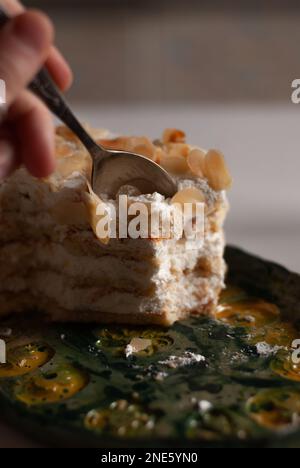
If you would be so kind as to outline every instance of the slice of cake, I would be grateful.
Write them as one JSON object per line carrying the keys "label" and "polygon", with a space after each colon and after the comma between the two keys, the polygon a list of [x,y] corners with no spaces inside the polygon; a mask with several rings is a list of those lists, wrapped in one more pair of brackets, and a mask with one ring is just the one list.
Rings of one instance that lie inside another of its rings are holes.
{"label": "slice of cake", "polygon": [[[206,152],[186,144],[184,132],[166,129],[161,140],[152,141],[144,137],[121,137],[111,140],[105,131],[94,132],[94,136],[106,147],[133,151],[151,158],[173,174],[178,186],[178,191],[173,200],[167,200],[159,194],[139,195],[134,188],[122,188],[116,201],[96,196],[90,188],[91,159],[75,136],[66,127],[58,127],[56,136],[57,170],[51,177],[41,180],[35,179],[22,167],[14,175],[0,185],[0,317],[14,313],[33,312],[43,315],[54,321],[91,322],[169,325],[190,315],[211,314],[216,306],[219,294],[224,285],[225,265],[223,258],[224,246],[223,224],[228,207],[225,191],[232,184],[222,154],[214,150]],[[151,232],[143,238],[128,238],[120,235],[120,218],[116,222],[114,237],[108,228],[102,235],[98,223],[115,210],[118,216],[118,201],[126,193],[129,205],[135,202],[144,203],[147,207],[154,206],[164,216],[173,212],[177,204],[203,202],[205,209],[205,236],[203,242],[173,235],[176,230],[174,224],[166,237],[160,228],[157,237]]]}

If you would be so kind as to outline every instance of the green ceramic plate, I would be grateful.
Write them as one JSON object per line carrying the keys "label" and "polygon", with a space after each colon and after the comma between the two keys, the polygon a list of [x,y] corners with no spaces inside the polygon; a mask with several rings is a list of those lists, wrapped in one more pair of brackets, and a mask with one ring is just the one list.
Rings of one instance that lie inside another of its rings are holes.
{"label": "green ceramic plate", "polygon": [[[8,421],[40,440],[52,445],[102,447],[192,447],[215,446],[296,446],[300,438],[300,366],[292,364],[292,342],[300,336],[300,277],[274,264],[266,262],[234,248],[227,248],[227,259],[229,266],[228,287],[221,299],[216,320],[205,318],[192,318],[169,329],[116,327],[99,326],[37,325],[29,320],[8,320],[0,326],[13,330],[8,340],[8,364],[0,366],[0,396],[1,410]],[[149,340],[146,350],[125,357],[126,346],[136,337]]]}

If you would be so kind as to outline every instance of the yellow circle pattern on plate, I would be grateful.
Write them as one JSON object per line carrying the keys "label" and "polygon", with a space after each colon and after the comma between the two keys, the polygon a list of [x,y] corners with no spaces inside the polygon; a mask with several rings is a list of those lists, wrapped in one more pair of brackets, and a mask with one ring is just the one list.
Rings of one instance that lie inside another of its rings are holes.
{"label": "yellow circle pattern on plate", "polygon": [[221,321],[229,325],[237,327],[246,327],[248,328],[261,327],[277,321],[280,316],[280,312],[277,306],[260,299],[249,299],[241,301],[235,302],[231,304],[222,304],[218,306],[216,313],[216,318]]}
{"label": "yellow circle pattern on plate", "polygon": [[279,321],[280,322],[273,323],[266,327],[260,328],[253,331],[250,336],[250,343],[255,344],[260,342],[264,342],[272,346],[277,346],[286,348],[290,348],[294,340],[298,338],[299,334],[293,324]]}
{"label": "yellow circle pattern on plate", "polygon": [[18,384],[16,395],[18,400],[28,405],[34,405],[54,403],[69,399],[83,389],[89,383],[89,377],[85,372],[71,365],[66,365],[56,369],[55,368],[47,373],[40,373],[31,377],[28,376],[22,383]]}
{"label": "yellow circle pattern on plate", "polygon": [[15,377],[25,375],[33,371],[47,363],[55,354],[54,350],[46,344],[37,342],[35,343],[31,343],[13,348],[8,350],[7,363],[0,365],[0,378],[4,378]]}
{"label": "yellow circle pattern on plate", "polygon": [[265,390],[258,393],[247,402],[247,410],[251,418],[259,425],[268,429],[278,431],[292,427],[296,424],[299,424],[300,412],[300,392],[293,389],[286,389],[276,388],[278,389]]}
{"label": "yellow circle pattern on plate", "polygon": [[105,433],[113,436],[126,437],[147,436],[151,435],[155,425],[154,417],[143,411],[138,405],[129,403],[125,400],[119,400],[111,404],[110,407],[102,409],[93,409],[86,415],[84,423],[87,428],[91,430]]}
{"label": "yellow circle pattern on plate", "polygon": [[274,360],[272,361],[271,366],[272,371],[281,377],[285,379],[297,382],[300,382],[300,364],[293,363],[291,353],[283,352],[278,354]]}

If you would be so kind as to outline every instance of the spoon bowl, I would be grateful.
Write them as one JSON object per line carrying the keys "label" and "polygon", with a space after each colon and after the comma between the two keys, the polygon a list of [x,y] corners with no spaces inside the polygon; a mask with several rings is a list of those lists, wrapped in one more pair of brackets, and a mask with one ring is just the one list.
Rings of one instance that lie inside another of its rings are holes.
{"label": "spoon bowl", "polygon": [[176,187],[174,181],[166,171],[156,163],[146,157],[133,153],[115,150],[107,150],[94,158],[94,162],[92,176],[92,185],[93,191],[97,194],[106,194],[111,200],[115,197],[122,186],[131,186],[137,188],[141,194],[148,194],[157,192],[168,198],[172,197],[176,192]]}

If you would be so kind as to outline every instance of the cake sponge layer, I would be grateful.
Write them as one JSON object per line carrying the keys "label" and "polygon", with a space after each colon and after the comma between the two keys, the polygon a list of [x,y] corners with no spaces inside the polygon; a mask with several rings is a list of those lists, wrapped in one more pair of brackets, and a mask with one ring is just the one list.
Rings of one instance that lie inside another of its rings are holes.
{"label": "cake sponge layer", "polygon": [[[0,317],[13,313],[35,312],[54,321],[90,322],[169,325],[192,314],[211,314],[217,303],[219,294],[224,285],[225,265],[223,258],[224,248],[223,224],[228,207],[224,190],[217,190],[211,187],[210,178],[192,172],[195,165],[194,149],[182,141],[165,141],[174,137],[174,132],[165,133],[163,139],[154,143],[145,138],[103,139],[107,133],[98,132],[101,142],[108,146],[140,151],[171,169],[177,182],[179,194],[186,195],[191,188],[200,193],[205,205],[205,237],[203,242],[194,241],[193,246],[186,238],[146,238],[142,239],[98,238],[96,228],[98,203],[117,208],[117,200],[108,200],[92,193],[89,185],[91,166],[89,157],[74,136],[66,128],[59,128],[57,138],[58,169],[55,174],[45,180],[36,180],[23,167],[0,186]],[[141,195],[133,193],[129,197],[130,202],[143,201],[149,206],[155,202],[164,214],[172,209],[172,200],[166,200],[158,194]]]}

